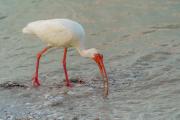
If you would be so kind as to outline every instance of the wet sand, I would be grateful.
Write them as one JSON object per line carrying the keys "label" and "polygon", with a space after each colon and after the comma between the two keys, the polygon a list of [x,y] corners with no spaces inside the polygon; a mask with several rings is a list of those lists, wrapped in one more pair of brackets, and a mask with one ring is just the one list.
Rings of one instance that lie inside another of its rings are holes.
{"label": "wet sand", "polygon": [[[180,120],[180,68],[180,11],[180,2],[177,0],[140,0],[136,1],[130,0],[94,0],[90,1],[78,0],[74,1],[56,0],[51,1],[49,0],[0,0],[0,95],[0,119],[5,120],[72,120]],[[93,61],[79,57],[76,50],[70,49],[68,55],[67,68],[71,79],[80,79],[84,81],[84,84],[74,83],[74,87],[69,90],[64,87],[64,75],[61,61],[63,53],[63,49],[54,49],[42,58],[40,69],[41,86],[37,88],[32,87],[31,82],[31,78],[35,70],[36,53],[45,46],[41,41],[34,37],[25,36],[21,33],[21,29],[29,22],[42,19],[49,19],[51,18],[69,18],[80,22],[85,28],[87,35],[86,46],[89,48],[94,47],[100,50],[104,54],[105,62],[110,81],[110,94],[107,100],[102,98],[102,81],[97,67]]]}

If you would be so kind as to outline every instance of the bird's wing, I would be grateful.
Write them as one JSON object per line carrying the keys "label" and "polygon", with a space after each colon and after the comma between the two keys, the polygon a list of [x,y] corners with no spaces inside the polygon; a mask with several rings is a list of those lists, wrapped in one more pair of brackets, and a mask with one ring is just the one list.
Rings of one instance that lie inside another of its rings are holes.
{"label": "bird's wing", "polygon": [[63,26],[63,24],[56,22],[50,23],[52,22],[47,22],[45,26],[46,26],[46,30],[51,33],[55,33],[56,35],[56,33],[60,35],[58,36],[65,36],[63,35],[71,37],[70,36],[72,35],[68,35],[72,33],[71,32],[68,28],[67,30],[67,27]]}
{"label": "bird's wing", "polygon": [[46,21],[42,23],[37,25],[36,28],[37,28],[36,30],[37,36],[38,36],[43,39],[46,40],[56,43],[59,41],[61,41],[61,43],[68,42],[68,40],[71,40],[73,36],[71,31],[65,27],[59,22],[56,22]]}

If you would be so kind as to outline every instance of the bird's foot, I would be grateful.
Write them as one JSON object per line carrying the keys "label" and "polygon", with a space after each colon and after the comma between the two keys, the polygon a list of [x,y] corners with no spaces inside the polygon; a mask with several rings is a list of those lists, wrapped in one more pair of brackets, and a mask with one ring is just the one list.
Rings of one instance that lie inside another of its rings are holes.
{"label": "bird's foot", "polygon": [[36,87],[40,86],[40,83],[38,78],[34,76],[32,79],[32,85]]}
{"label": "bird's foot", "polygon": [[73,86],[73,84],[71,83],[66,83],[66,85],[68,88],[72,88]]}

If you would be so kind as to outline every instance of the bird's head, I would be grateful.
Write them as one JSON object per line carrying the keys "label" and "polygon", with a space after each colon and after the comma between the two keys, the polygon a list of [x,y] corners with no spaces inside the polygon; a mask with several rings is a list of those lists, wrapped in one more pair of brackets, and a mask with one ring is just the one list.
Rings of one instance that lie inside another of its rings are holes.
{"label": "bird's head", "polygon": [[98,49],[92,48],[90,49],[84,50],[82,53],[81,51],[81,55],[85,57],[88,57],[95,61],[99,68],[100,72],[101,75],[104,81],[104,96],[107,96],[108,94],[108,78],[104,64],[103,57],[103,55],[96,50]]}

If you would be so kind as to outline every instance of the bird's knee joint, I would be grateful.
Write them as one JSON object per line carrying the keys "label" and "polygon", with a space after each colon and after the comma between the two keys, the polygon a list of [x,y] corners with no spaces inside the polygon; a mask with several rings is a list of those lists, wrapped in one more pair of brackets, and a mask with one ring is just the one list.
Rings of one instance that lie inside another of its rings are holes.
{"label": "bird's knee joint", "polygon": [[35,56],[39,59],[41,57],[41,53],[39,53]]}

